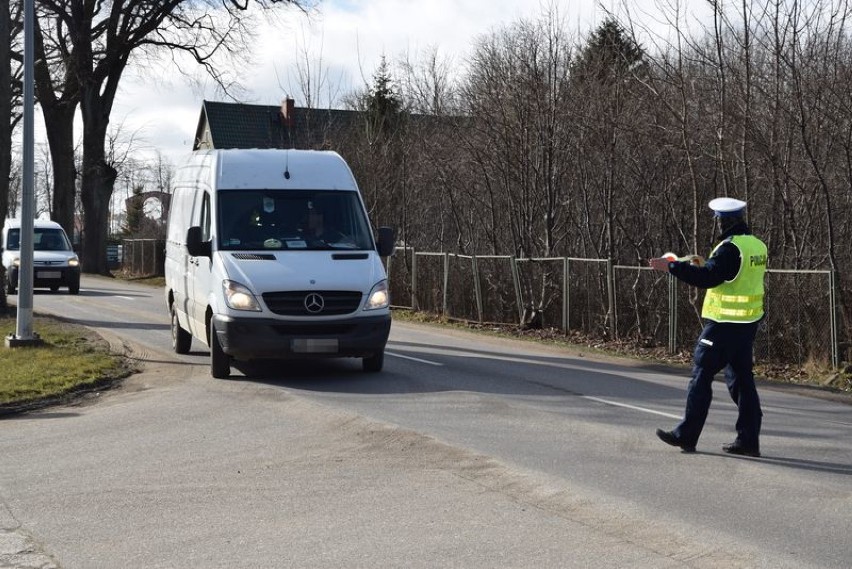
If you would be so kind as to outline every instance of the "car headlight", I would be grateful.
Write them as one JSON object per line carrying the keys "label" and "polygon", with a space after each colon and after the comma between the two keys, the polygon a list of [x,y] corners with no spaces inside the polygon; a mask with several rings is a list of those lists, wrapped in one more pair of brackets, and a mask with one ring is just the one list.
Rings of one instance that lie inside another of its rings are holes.
{"label": "car headlight", "polygon": [[369,294],[364,310],[373,310],[385,308],[389,306],[390,300],[387,280],[383,280],[373,287]]}
{"label": "car headlight", "polygon": [[68,265],[71,267],[75,267],[79,266],[79,260],[77,257],[73,257],[68,259]]}
{"label": "car headlight", "polygon": [[262,311],[253,293],[245,286],[237,282],[229,280],[224,280],[222,284],[223,288],[225,301],[229,307],[235,310],[252,311]]}

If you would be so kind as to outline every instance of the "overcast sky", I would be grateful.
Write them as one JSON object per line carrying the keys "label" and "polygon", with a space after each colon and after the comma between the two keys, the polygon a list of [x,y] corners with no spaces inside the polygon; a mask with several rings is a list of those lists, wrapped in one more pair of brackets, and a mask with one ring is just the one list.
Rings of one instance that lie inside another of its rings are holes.
{"label": "overcast sky", "polygon": [[[314,107],[342,107],[341,97],[370,81],[382,55],[392,60],[407,52],[414,56],[434,46],[442,57],[462,61],[469,52],[476,37],[523,17],[534,17],[542,12],[538,0],[321,0],[317,10],[308,17],[291,9],[277,26],[262,29],[256,49],[254,68],[247,70],[243,78],[247,91],[243,97],[245,102],[276,106],[287,93],[303,106],[295,62],[307,57],[314,62],[320,58],[329,78]],[[147,77],[141,77],[141,84],[131,75],[125,80],[113,114],[113,123],[124,121],[124,130],[133,131],[138,129],[147,146],[155,146],[174,160],[191,149],[202,100],[228,100],[211,86],[191,87],[185,79],[178,77],[159,87]],[[590,21],[601,13],[594,0],[560,0],[560,9],[568,21]]]}
{"label": "overcast sky", "polygon": [[[297,59],[321,60],[328,75],[326,89],[314,106],[341,107],[341,96],[370,81],[383,54],[391,61],[408,52],[415,59],[426,50],[435,47],[441,57],[464,63],[476,38],[523,18],[536,18],[549,5],[555,5],[572,32],[586,33],[602,21],[607,9],[623,14],[622,0],[509,0],[322,0],[317,10],[308,17],[292,8],[275,28],[267,26],[261,29],[255,51],[253,67],[240,75],[247,89],[242,101],[255,104],[276,105],[289,93],[302,106],[296,63]],[[112,127],[120,126],[124,138],[133,134],[138,155],[150,156],[158,149],[169,161],[178,162],[191,148],[202,100],[228,100],[211,85],[194,85],[176,73],[165,81],[155,72],[148,74],[130,69],[125,74],[111,118]],[[651,13],[659,0],[631,0],[629,4],[634,14]],[[37,142],[43,142],[42,129],[37,120]]]}

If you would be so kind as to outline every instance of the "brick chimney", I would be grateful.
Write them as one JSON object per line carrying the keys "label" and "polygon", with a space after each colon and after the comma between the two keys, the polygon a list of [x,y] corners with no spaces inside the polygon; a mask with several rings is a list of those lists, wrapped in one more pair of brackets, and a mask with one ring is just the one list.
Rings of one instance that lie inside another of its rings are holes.
{"label": "brick chimney", "polygon": [[294,100],[288,97],[287,97],[282,100],[281,107],[281,111],[282,124],[291,129],[295,126]]}

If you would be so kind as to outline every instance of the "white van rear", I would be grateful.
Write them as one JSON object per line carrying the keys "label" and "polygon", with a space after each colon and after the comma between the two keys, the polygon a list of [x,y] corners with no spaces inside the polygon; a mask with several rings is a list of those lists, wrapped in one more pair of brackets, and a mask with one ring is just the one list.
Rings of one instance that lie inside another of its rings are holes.
{"label": "white van rear", "polygon": [[391,321],[387,277],[380,257],[393,252],[393,230],[381,227],[378,240],[374,240],[366,211],[351,170],[337,153],[324,151],[235,149],[195,151],[173,177],[165,263],[166,301],[171,317],[173,347],[177,353],[188,353],[193,337],[210,347],[212,376],[228,377],[232,360],[275,359],[310,357],[362,357],[364,371],[381,371]]}

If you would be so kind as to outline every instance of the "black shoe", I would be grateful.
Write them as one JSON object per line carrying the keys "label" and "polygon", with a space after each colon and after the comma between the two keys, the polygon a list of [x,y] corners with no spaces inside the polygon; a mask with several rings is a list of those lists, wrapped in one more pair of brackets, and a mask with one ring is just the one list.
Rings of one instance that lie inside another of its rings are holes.
{"label": "black shoe", "polygon": [[732,443],[723,445],[722,450],[726,453],[736,455],[755,457],[760,457],[761,455],[759,449],[760,448],[744,446],[740,441],[735,441]]}
{"label": "black shoe", "polygon": [[683,453],[693,453],[697,450],[695,446],[686,444],[670,431],[665,431],[661,429],[657,429],[656,434],[662,441],[669,445],[681,448]]}

